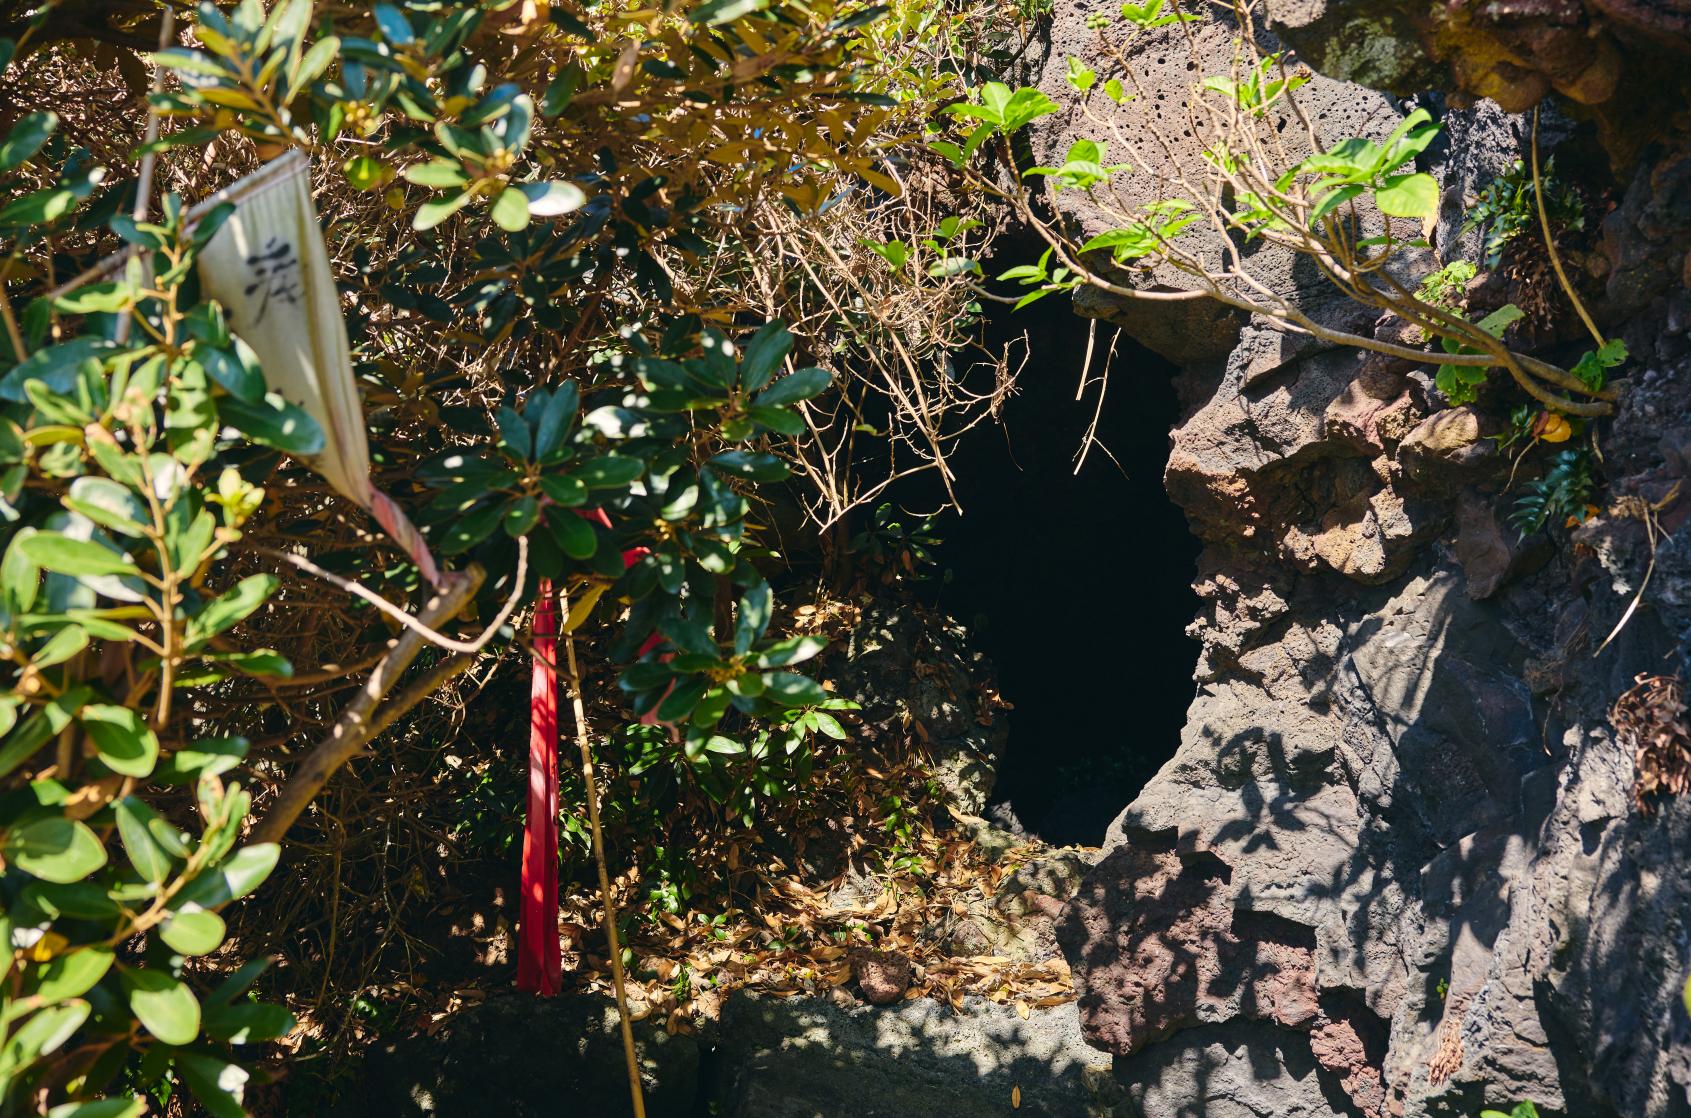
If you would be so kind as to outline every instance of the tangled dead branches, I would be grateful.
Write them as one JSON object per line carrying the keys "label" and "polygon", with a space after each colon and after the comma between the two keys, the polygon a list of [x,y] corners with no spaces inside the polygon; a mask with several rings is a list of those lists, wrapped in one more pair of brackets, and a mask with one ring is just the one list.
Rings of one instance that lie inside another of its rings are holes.
{"label": "tangled dead branches", "polygon": [[1677,675],[1640,675],[1635,686],[1617,699],[1610,718],[1622,743],[1632,750],[1635,762],[1634,800],[1639,812],[1652,813],[1662,797],[1682,795],[1691,789],[1691,727],[1687,726],[1684,681]]}

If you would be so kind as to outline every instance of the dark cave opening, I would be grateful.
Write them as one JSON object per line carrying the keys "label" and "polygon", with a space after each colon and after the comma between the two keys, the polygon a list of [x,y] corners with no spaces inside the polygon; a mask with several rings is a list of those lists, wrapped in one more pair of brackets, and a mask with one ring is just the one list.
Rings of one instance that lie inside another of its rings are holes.
{"label": "dark cave opening", "polygon": [[[1163,488],[1163,471],[1178,405],[1172,364],[1122,336],[1113,352],[1102,410],[1096,406],[1113,327],[1097,322],[1093,365],[1082,400],[1075,400],[1093,321],[1077,316],[1068,298],[1054,294],[1019,311],[990,306],[983,340],[988,353],[1029,354],[1000,426],[984,427],[961,441],[952,458],[963,515],[942,518],[940,559],[949,576],[939,593],[941,606],[970,625],[995,667],[1001,694],[1012,704],[1008,752],[998,772],[994,802],[1007,803],[1023,826],[1049,843],[1098,845],[1111,821],[1174,753],[1192,693],[1198,644],[1184,633],[1200,605],[1191,588],[1199,545]],[[1096,441],[1077,476],[1074,461],[1097,410]]]}

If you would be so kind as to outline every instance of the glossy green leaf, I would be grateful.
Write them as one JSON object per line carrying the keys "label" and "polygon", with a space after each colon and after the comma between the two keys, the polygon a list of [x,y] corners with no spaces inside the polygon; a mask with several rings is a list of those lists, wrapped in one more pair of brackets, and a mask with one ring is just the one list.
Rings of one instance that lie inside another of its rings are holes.
{"label": "glossy green leaf", "polygon": [[213,1039],[230,1044],[251,1044],[279,1038],[286,1035],[293,1027],[295,1020],[294,1015],[281,1005],[238,1000],[233,1002],[208,1005],[205,1010],[204,1027],[206,1034]]}
{"label": "glossy green leaf", "polygon": [[289,678],[294,674],[291,661],[274,650],[260,649],[249,651],[211,655],[202,657],[209,663],[226,664],[246,674],[260,677]]}
{"label": "glossy green leaf", "polygon": [[161,882],[172,872],[173,860],[169,851],[155,837],[153,822],[157,817],[142,801],[133,795],[123,797],[113,807],[122,846],[131,864],[143,880],[155,883]]}
{"label": "glossy green leaf", "polygon": [[27,1066],[42,1056],[56,1051],[70,1039],[88,1018],[92,1008],[87,1001],[72,1000],[41,1009],[32,1015],[0,1045],[0,1082],[4,1081],[19,1069]]}
{"label": "glossy green leaf", "polygon": [[252,403],[232,396],[219,398],[216,402],[217,412],[222,421],[257,443],[297,456],[307,457],[322,453],[326,444],[324,432],[313,418],[301,408],[288,402],[279,393],[269,392],[260,402]]}
{"label": "glossy green leaf", "polygon": [[461,192],[440,200],[431,201],[423,204],[419,209],[413,220],[413,228],[419,232],[436,227],[462,208],[470,199],[469,193]]}
{"label": "glossy green leaf", "polygon": [[415,41],[415,34],[403,11],[392,3],[382,2],[374,4],[372,11],[384,39],[397,46],[405,46]]}
{"label": "glossy green leaf", "polygon": [[259,886],[274,868],[279,858],[280,847],[273,842],[244,846],[218,866],[197,875],[179,894],[183,902],[192,902],[207,908],[215,908],[246,895]]}
{"label": "glossy green leaf", "polygon": [[1375,201],[1381,212],[1390,216],[1425,220],[1438,212],[1439,192],[1437,181],[1427,174],[1416,173],[1407,175],[1388,177],[1375,193]]}
{"label": "glossy green leaf", "polygon": [[147,509],[138,496],[128,487],[110,479],[96,476],[86,476],[74,480],[64,501],[65,505],[105,528],[133,538],[140,538],[146,533],[150,518]]}
{"label": "glossy green leaf", "polygon": [[768,583],[762,581],[748,589],[738,604],[734,642],[734,648],[736,656],[743,656],[750,650],[754,642],[762,637],[768,626],[773,612],[773,594]]}
{"label": "glossy green leaf", "polygon": [[790,706],[811,705],[825,701],[828,693],[815,681],[798,673],[779,671],[766,674],[767,695]]}
{"label": "glossy green leaf", "polygon": [[4,140],[0,142],[0,172],[8,172],[19,166],[32,157],[58,128],[59,118],[53,112],[33,112],[18,119]]}
{"label": "glossy green leaf", "polygon": [[250,1074],[237,1065],[215,1057],[193,1052],[181,1052],[175,1056],[175,1067],[190,1091],[213,1118],[245,1118],[244,1093]]}
{"label": "glossy green leaf", "polygon": [[161,970],[126,967],[120,969],[130,1008],[139,1022],[157,1039],[167,1044],[184,1045],[191,1043],[198,1037],[201,1023],[201,1007],[192,990],[180,980]]}
{"label": "glossy green leaf", "polygon": [[39,531],[26,538],[19,539],[16,544],[22,556],[39,568],[75,577],[132,574],[136,569],[131,556],[90,540],[73,539],[57,532]]}
{"label": "glossy green leaf", "polygon": [[740,376],[741,384],[749,391],[757,391],[765,387],[780,368],[784,359],[793,346],[793,335],[781,321],[772,321],[761,328],[746,343],[742,352]]}
{"label": "glossy green leaf", "polygon": [[226,924],[216,913],[197,907],[186,907],[171,913],[159,927],[160,938],[175,951],[186,956],[200,956],[209,954],[222,945],[226,932]]}
{"label": "glossy green leaf", "polygon": [[639,478],[644,473],[645,465],[640,459],[616,455],[605,455],[585,462],[574,472],[574,476],[590,489],[619,488],[628,485]]}
{"label": "glossy green leaf", "polygon": [[0,853],[8,863],[33,876],[49,882],[64,883],[79,881],[106,864],[106,853],[98,837],[85,823],[62,817],[52,817],[23,823],[8,830],[0,841]]}
{"label": "glossy green leaf", "polygon": [[712,457],[708,463],[722,472],[753,481],[766,482],[783,480],[789,473],[787,465],[774,455],[764,452],[742,451],[737,450],[723,452]]}
{"label": "glossy green leaf", "polygon": [[495,199],[490,209],[490,216],[499,227],[509,232],[520,231],[528,226],[530,219],[530,210],[527,196],[519,187],[507,187]]}
{"label": "glossy green leaf", "polygon": [[75,194],[67,189],[44,189],[21,196],[0,208],[0,227],[7,227],[45,224],[56,220],[74,208],[77,200]]}
{"label": "glossy green leaf", "polygon": [[754,665],[763,669],[787,666],[809,660],[824,650],[828,642],[820,636],[806,634],[780,641],[759,652],[753,660]]}
{"label": "glossy green leaf", "polygon": [[93,703],[83,707],[77,717],[97,750],[101,761],[113,771],[127,776],[144,777],[152,772],[158,758],[159,744],[156,734],[136,712],[124,707],[109,704]]}
{"label": "glossy green leaf", "polygon": [[144,1099],[132,1097],[128,1098],[109,1098],[90,1101],[65,1103],[48,1110],[48,1118],[141,1118],[145,1114],[147,1105]]}
{"label": "glossy green leaf", "polygon": [[597,534],[589,522],[572,511],[566,509],[550,511],[547,515],[546,525],[550,534],[561,550],[572,559],[583,560],[591,558],[597,550]]}
{"label": "glossy green leaf", "polygon": [[584,505],[588,498],[588,490],[581,480],[570,476],[541,477],[539,484],[542,491],[553,502],[566,508],[575,508]]}
{"label": "glossy green leaf", "polygon": [[524,497],[512,502],[506,509],[501,523],[506,534],[513,539],[525,536],[535,527],[540,515],[540,504],[534,497]]}
{"label": "glossy green leaf", "polygon": [[458,518],[448,527],[441,544],[441,551],[447,554],[459,554],[486,539],[501,524],[505,509],[505,503],[493,503],[474,510]]}
{"label": "glossy green leaf", "polygon": [[115,313],[126,309],[134,299],[136,293],[129,285],[117,283],[102,283],[79,288],[53,300],[53,307],[58,311],[71,314]]}
{"label": "glossy green leaf", "polygon": [[551,217],[573,212],[585,204],[587,196],[580,188],[571,183],[560,181],[548,181],[523,184],[519,187],[526,199],[528,212],[532,217]]}
{"label": "glossy green leaf", "polygon": [[1481,329],[1495,338],[1500,338],[1509,326],[1526,316],[1519,306],[1512,303],[1502,307],[1480,319],[1476,324]]}
{"label": "glossy green leaf", "polygon": [[696,678],[681,681],[660,701],[656,709],[656,716],[660,722],[677,722],[687,718],[710,685],[709,679]]}
{"label": "glossy green leaf", "polygon": [[708,0],[688,12],[688,19],[694,23],[712,27],[730,23],[753,13],[765,10],[768,6],[769,0]]}
{"label": "glossy green leaf", "polygon": [[103,945],[90,945],[57,955],[47,962],[31,966],[27,973],[26,994],[39,997],[50,1002],[79,997],[94,987],[109,970],[115,957],[112,949]]}
{"label": "glossy green leaf", "polygon": [[458,161],[446,159],[435,159],[430,162],[405,168],[402,176],[408,181],[417,185],[432,188],[447,188],[464,186],[470,181],[462,166]]}
{"label": "glossy green leaf", "polygon": [[58,630],[45,644],[31,655],[30,659],[37,669],[51,667],[69,660],[89,644],[89,635],[86,629],[77,625],[66,625]]}
{"label": "glossy green leaf", "polygon": [[153,53],[150,57],[152,62],[176,71],[203,77],[226,78],[232,77],[224,66],[208,54],[190,49],[173,47]]}
{"label": "glossy green leaf", "polygon": [[194,784],[204,775],[219,775],[236,767],[245,756],[250,744],[243,738],[221,738],[203,740],[175,750],[159,769],[159,778],[173,784]]}
{"label": "glossy green leaf", "polygon": [[115,347],[114,343],[102,338],[84,335],[48,346],[35,352],[0,378],[0,398],[19,403],[29,402],[23,385],[30,380],[41,380],[53,393],[68,394],[74,390],[79,370],[86,360],[105,358]]}
{"label": "glossy green leaf", "polygon": [[280,585],[280,580],[272,574],[257,574],[244,578],[189,619],[184,631],[186,646],[189,651],[202,647],[211,638],[244,620],[262,606]]}
{"label": "glossy green leaf", "polygon": [[819,368],[806,368],[797,371],[773,384],[754,399],[758,407],[779,407],[810,399],[826,391],[832,381],[831,374]]}

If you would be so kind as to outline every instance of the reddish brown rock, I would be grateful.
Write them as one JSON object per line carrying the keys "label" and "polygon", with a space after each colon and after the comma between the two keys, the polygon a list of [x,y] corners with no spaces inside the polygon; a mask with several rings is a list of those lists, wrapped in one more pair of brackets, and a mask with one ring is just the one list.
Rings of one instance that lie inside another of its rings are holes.
{"label": "reddish brown rock", "polygon": [[1387,1091],[1379,1066],[1379,1042],[1369,1035],[1379,1033],[1378,1021],[1369,1021],[1366,1011],[1349,1011],[1334,1009],[1335,1016],[1323,1015],[1310,1034],[1311,1048],[1318,1062],[1337,1076],[1344,1091],[1366,1116],[1384,1116],[1387,1112]]}
{"label": "reddish brown rock", "polygon": [[899,1000],[910,986],[912,975],[912,964],[910,958],[901,952],[889,951],[859,950],[851,958],[853,975],[865,1000],[874,1005],[887,1005]]}

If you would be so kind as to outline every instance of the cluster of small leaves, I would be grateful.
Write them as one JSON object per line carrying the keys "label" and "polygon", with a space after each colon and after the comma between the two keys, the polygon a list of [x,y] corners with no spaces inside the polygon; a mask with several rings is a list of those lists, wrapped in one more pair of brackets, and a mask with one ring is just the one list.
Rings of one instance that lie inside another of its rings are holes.
{"label": "cluster of small leaves", "polygon": [[1582,449],[1565,449],[1558,454],[1545,474],[1527,483],[1509,514],[1509,522],[1524,537],[1549,525],[1580,524],[1596,512],[1590,502],[1597,485],[1590,453]]}
{"label": "cluster of small leaves", "polygon": [[[1435,385],[1451,405],[1462,405],[1474,402],[1480,389],[1488,378],[1488,370],[1482,367],[1460,365],[1440,364],[1435,377]],[[1525,315],[1515,304],[1508,304],[1478,320],[1474,325],[1495,338],[1502,338],[1506,330]],[[1450,338],[1441,338],[1441,346],[1447,353],[1458,354],[1472,353],[1477,351]]]}
{"label": "cluster of small leaves", "polygon": [[1179,22],[1187,22],[1197,20],[1197,16],[1179,11],[1176,5],[1167,5],[1166,0],[1147,0],[1143,3],[1134,4],[1130,0],[1122,4],[1120,9],[1122,17],[1141,30],[1151,30]]}
{"label": "cluster of small leaves", "polygon": [[1264,56],[1248,69],[1243,80],[1217,75],[1206,77],[1199,87],[1207,91],[1218,93],[1255,117],[1264,117],[1275,104],[1310,80],[1309,73],[1288,73],[1285,69],[1283,52]]}
{"label": "cluster of small leaves", "polygon": [[[1515,160],[1509,168],[1490,182],[1466,215],[1463,231],[1484,229],[1484,260],[1488,267],[1497,268],[1508,245],[1520,235],[1538,224],[1537,195],[1530,168],[1523,160]],[[1556,179],[1552,158],[1546,162],[1540,179],[1544,188],[1546,211],[1554,227],[1580,232],[1585,226],[1585,207],[1578,191]]]}
{"label": "cluster of small leaves", "polygon": [[1527,449],[1539,443],[1564,443],[1584,429],[1584,421],[1567,417],[1547,409],[1539,409],[1524,403],[1512,410],[1506,431],[1492,437],[1501,451],[1521,443]]}
{"label": "cluster of small leaves", "polygon": [[[486,202],[495,224],[514,232],[534,217],[555,217],[583,206],[588,193],[640,197],[666,185],[619,156],[633,139],[651,144],[667,135],[692,137],[701,107],[714,117],[718,143],[700,166],[670,169],[672,174],[696,180],[707,167],[783,174],[790,199],[809,200],[812,161],[824,159],[896,191],[896,186],[868,158],[767,109],[800,98],[809,106],[875,107],[886,99],[857,89],[859,74],[848,58],[855,34],[885,11],[872,6],[835,14],[830,7],[768,11],[769,4],[731,1],[702,4],[654,34],[649,13],[594,11],[591,19],[555,4],[536,26],[519,28],[569,59],[531,88],[512,81],[493,84],[471,48],[486,43],[491,6],[387,2],[371,6],[369,23],[303,46],[311,0],[288,0],[266,24],[255,0],[244,0],[229,23],[230,36],[208,40],[209,51],[170,51],[162,57],[193,84],[160,100],[172,111],[204,116],[208,108],[232,109],[239,128],[274,141],[321,145],[344,135],[381,141],[343,163],[352,186],[371,190],[402,178],[435,194],[414,215],[417,229],[431,228],[477,198]],[[674,197],[691,209],[707,203],[709,192],[693,185]],[[572,179],[538,178],[540,167],[577,165]],[[635,129],[603,130],[610,117],[634,117]],[[579,153],[574,147],[591,136],[613,141]],[[785,25],[800,29],[776,42],[764,36]],[[757,88],[776,93],[764,106],[746,94]],[[745,106],[732,114],[715,111],[738,100]],[[323,78],[324,67],[338,55],[340,67]],[[628,216],[638,220],[649,207],[634,206]],[[405,160],[413,153],[431,157],[418,165]],[[305,118],[316,123],[315,137],[302,125]],[[201,10],[201,26],[218,18]]]}
{"label": "cluster of small leaves", "polygon": [[[633,384],[596,393],[584,414],[576,383],[532,391],[520,412],[507,406],[498,411],[499,444],[489,453],[452,452],[424,466],[423,478],[441,491],[430,507],[448,554],[488,548],[489,536],[533,537],[533,568],[545,578],[583,580],[585,609],[607,591],[631,604],[622,639],[609,650],[615,659],[638,659],[620,678],[634,713],[676,727],[686,763],[774,748],[793,752],[812,729],[839,730],[837,723],[810,715],[834,703],[816,682],[789,669],[822,651],[820,638],[767,639],[774,599],[745,535],[748,502],[738,486],[786,479],[789,467],[761,444],[800,433],[805,426],[795,407],[828,389],[832,377],[817,367],[782,373],[794,340],[781,323],[766,324],[739,349],[723,333],[682,317],[652,340],[644,329],[630,329],[624,351],[603,358],[609,376],[631,375]],[[743,588],[727,632],[717,631],[719,590],[723,583]],[[730,710],[754,730],[749,741],[723,732]],[[722,799],[731,791],[720,782],[704,781],[707,792]]]}
{"label": "cluster of small leaves", "polygon": [[[1275,198],[1244,191],[1229,222],[1248,237],[1290,230],[1289,214],[1315,228],[1333,217],[1339,209],[1366,195],[1382,215],[1425,221],[1438,209],[1437,182],[1428,174],[1405,168],[1434,141],[1440,130],[1424,109],[1407,116],[1384,142],[1348,139],[1285,170],[1274,183]],[[1054,102],[1035,88],[1012,89],[991,81],[979,89],[979,100],[949,106],[950,115],[980,122],[961,143],[939,139],[931,145],[957,167],[965,167],[992,136],[1009,137],[1034,120],[1058,110]],[[1166,255],[1175,238],[1198,219],[1189,200],[1171,197],[1143,206],[1137,220],[1094,236],[1078,248],[1081,253],[1107,250],[1116,265]],[[1243,80],[1214,76],[1205,79],[1199,89],[1223,96],[1253,116],[1261,116],[1309,79],[1307,75],[1287,72],[1280,54],[1261,58]],[[1078,189],[1090,192],[1107,185],[1115,176],[1133,171],[1128,164],[1105,164],[1103,143],[1082,137],[1072,143],[1062,166],[1038,166],[1023,171],[1023,177],[1045,177],[1055,191]],[[1015,268],[1000,277],[1037,288],[1022,304],[1049,292],[1072,289],[1079,281],[1067,273],[1057,278],[1048,262]],[[1098,84],[1096,71],[1070,58],[1068,80],[1084,96]],[[1243,156],[1216,150],[1207,156],[1225,170],[1236,170]],[[1102,90],[1118,105],[1130,99],[1114,78]],[[1358,245],[1393,244],[1390,235]]]}
{"label": "cluster of small leaves", "polygon": [[1458,259],[1453,261],[1427,276],[1417,288],[1416,297],[1424,302],[1448,311],[1458,312],[1466,306],[1468,284],[1479,274],[1477,268],[1470,261]]}
{"label": "cluster of small leaves", "polygon": [[1106,165],[1103,161],[1104,145],[1094,140],[1079,139],[1072,144],[1065,155],[1063,164],[1057,167],[1037,166],[1021,172],[1024,178],[1035,176],[1048,177],[1055,190],[1070,189],[1089,190],[1109,180],[1113,175],[1131,169],[1124,163]]}
{"label": "cluster of small leaves", "polygon": [[265,494],[247,479],[265,445],[304,454],[321,448],[323,434],[306,414],[266,392],[249,350],[228,332],[219,308],[191,296],[193,261],[225,215],[216,211],[190,231],[179,199],[165,198],[158,223],[136,223],[84,186],[102,180],[86,153],[53,143],[57,120],[40,114],[22,120],[0,144],[0,166],[57,182],[32,191],[24,180],[0,181],[9,271],[28,247],[103,218],[137,253],[121,279],[30,302],[0,349],[0,656],[7,664],[0,700],[0,1109],[47,1098],[54,1118],[133,1118],[148,1107],[122,1085],[176,1079],[218,1118],[239,1115],[246,1073],[229,1047],[278,1037],[293,1027],[290,1013],[246,996],[265,963],[243,965],[208,990],[193,973],[194,960],[222,949],[227,929],[217,910],[255,890],[277,863],[278,846],[240,842],[252,797],[232,775],[249,748],[244,738],[199,738],[179,712],[234,675],[287,678],[293,669],[277,652],[231,640],[232,631],[266,605],[278,581],[265,573],[229,582],[220,573]]}
{"label": "cluster of small leaves", "polygon": [[1518,1102],[1509,1112],[1504,1112],[1493,1109],[1488,1109],[1481,1112],[1480,1118],[1539,1118],[1539,1113],[1533,1103],[1529,1101]]}
{"label": "cluster of small leaves", "polygon": [[925,273],[931,277],[948,277],[965,274],[980,274],[980,265],[968,252],[964,235],[982,225],[978,220],[949,214],[937,224],[929,236],[923,238],[915,245],[900,239],[881,241],[866,238],[860,239],[859,243],[881,258],[894,274],[904,271],[912,259],[925,258],[929,260]]}
{"label": "cluster of small leaves", "polygon": [[1623,339],[1615,338],[1605,342],[1594,351],[1586,351],[1569,371],[1592,390],[1600,390],[1607,384],[1609,370],[1622,366],[1629,358],[1629,350]]}
{"label": "cluster of small leaves", "polygon": [[881,581],[890,583],[906,578],[919,582],[929,577],[928,572],[938,564],[937,548],[942,542],[936,531],[933,516],[911,516],[890,503],[882,503],[875,510],[870,524],[848,541],[848,548]]}
{"label": "cluster of small leaves", "polygon": [[1291,174],[1317,176],[1309,191],[1313,208],[1307,218],[1313,225],[1364,193],[1371,196],[1380,213],[1393,217],[1427,220],[1438,208],[1438,184],[1429,174],[1402,169],[1424,151],[1441,131],[1424,108],[1416,110],[1403,119],[1386,140],[1380,143],[1357,139],[1344,140],[1327,151],[1305,158]]}
{"label": "cluster of small leaves", "polygon": [[1012,266],[997,277],[1000,282],[1016,282],[1019,286],[1032,289],[1020,297],[1013,305],[1013,309],[1020,309],[1050,294],[1076,290],[1084,284],[1084,278],[1062,264],[1053,266],[1054,249],[1047,249],[1036,263]]}
{"label": "cluster of small leaves", "polygon": [[[1016,301],[1019,307],[1048,294],[1093,286],[1130,301],[1207,296],[1237,310],[1269,316],[1320,338],[1403,355],[1403,347],[1383,339],[1347,336],[1313,320],[1267,277],[1254,275],[1242,242],[1263,241],[1277,249],[1309,258],[1346,297],[1401,319],[1464,361],[1439,361],[1438,386],[1454,405],[1474,401],[1491,368],[1506,365],[1522,388],[1556,414],[1535,437],[1551,442],[1573,430],[1567,415],[1606,414],[1608,371],[1625,359],[1624,347],[1603,346],[1569,373],[1494,343],[1521,311],[1511,306],[1476,323],[1466,320],[1466,287],[1477,269],[1461,260],[1437,272],[1412,292],[1391,276],[1403,250],[1428,247],[1425,233],[1441,208],[1439,182],[1416,166],[1442,131],[1426,109],[1412,110],[1383,139],[1351,138],[1328,144],[1295,101],[1294,93],[1314,76],[1281,52],[1263,53],[1249,34],[1241,34],[1230,72],[1197,78],[1185,107],[1194,126],[1204,162],[1191,168],[1106,164],[1104,143],[1085,135],[1072,140],[1062,163],[1023,169],[1007,190],[990,170],[974,166],[983,152],[1014,166],[1018,161],[1013,135],[1058,108],[1041,90],[988,83],[948,113],[975,124],[961,139],[938,139],[931,146],[982,190],[1007,197],[1051,246],[1038,262],[1009,268],[998,279],[1030,289]],[[1157,111],[1129,124],[1116,109],[1134,100],[1115,76],[1106,80],[1081,58],[1069,57],[1065,77],[1080,96],[1077,112],[1138,162],[1155,164],[1157,147],[1170,159],[1179,139],[1162,131]],[[1113,225],[1083,241],[1041,218],[1026,181],[1041,180],[1051,195],[1077,189],[1089,195],[1089,226],[1100,216]],[[1123,6],[1128,41],[1153,29],[1199,16],[1160,1]],[[1109,32],[1109,21],[1095,12],[1087,26],[1100,33],[1095,54],[1131,82],[1137,63]],[[1279,135],[1296,123],[1315,151],[1292,162]],[[1121,180],[1138,173],[1157,182],[1151,202],[1121,203],[1139,192]],[[1239,3],[1233,13],[1242,24],[1258,20],[1252,4]],[[1196,283],[1168,291],[1166,272],[1184,274]],[[1181,238],[1195,227],[1206,236],[1199,244]]]}
{"label": "cluster of small leaves", "polygon": [[995,136],[1010,136],[1038,118],[1058,111],[1058,105],[1041,91],[1029,87],[1012,91],[1004,82],[989,81],[979,88],[978,99],[949,105],[945,110],[951,117],[978,122],[961,144],[946,140],[933,140],[930,146],[957,167],[968,165],[987,140]]}

